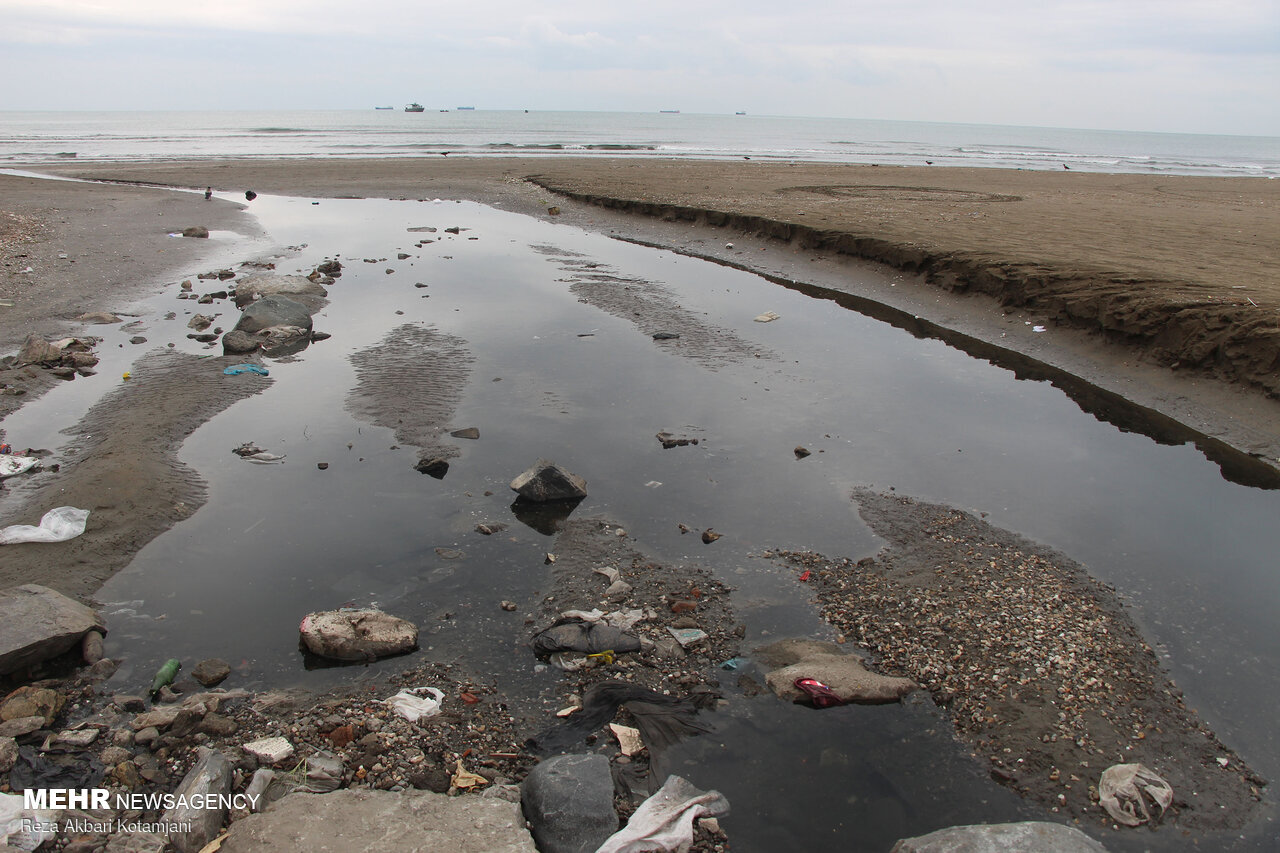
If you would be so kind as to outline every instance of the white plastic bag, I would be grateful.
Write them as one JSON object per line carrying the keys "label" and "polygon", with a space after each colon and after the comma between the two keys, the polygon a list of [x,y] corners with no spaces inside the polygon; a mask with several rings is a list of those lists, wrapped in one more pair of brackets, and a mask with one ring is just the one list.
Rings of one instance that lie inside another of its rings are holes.
{"label": "white plastic bag", "polygon": [[20,850],[33,851],[44,842],[55,837],[56,833],[50,828],[61,813],[57,811],[23,811],[24,800],[23,795],[0,793],[0,843]]}
{"label": "white plastic bag", "polygon": [[11,477],[29,470],[37,464],[38,460],[36,457],[28,457],[8,455],[4,455],[0,457],[0,479]]}
{"label": "white plastic bag", "polygon": [[53,508],[43,516],[38,526],[26,525],[12,525],[0,530],[0,545],[32,542],[49,543],[66,541],[81,535],[86,528],[89,511],[68,506]]}
{"label": "white plastic bag", "polygon": [[1112,765],[1104,771],[1099,782],[1100,805],[1118,822],[1132,827],[1153,820],[1153,816],[1147,805],[1148,798],[1159,811],[1154,817],[1158,818],[1172,803],[1173,791],[1165,780],[1140,763]]}
{"label": "white plastic bag", "polygon": [[[427,687],[402,690],[383,702],[412,723],[422,718],[434,716],[440,712],[444,693],[438,689]],[[422,693],[430,694],[432,698],[423,698]]]}

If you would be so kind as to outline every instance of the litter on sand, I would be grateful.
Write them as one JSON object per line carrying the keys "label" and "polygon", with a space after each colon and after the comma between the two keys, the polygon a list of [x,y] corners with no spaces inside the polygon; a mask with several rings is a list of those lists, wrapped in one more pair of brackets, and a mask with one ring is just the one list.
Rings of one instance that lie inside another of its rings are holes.
{"label": "litter on sand", "polygon": [[0,545],[35,542],[42,543],[52,543],[70,540],[82,534],[86,528],[89,511],[67,506],[53,508],[43,516],[38,526],[26,525],[12,525],[0,530]]}
{"label": "litter on sand", "polygon": [[457,759],[455,773],[451,776],[451,785],[456,788],[463,790],[479,786],[483,786],[489,784],[489,780],[482,776],[466,770],[461,759]]}
{"label": "litter on sand", "polygon": [[[1118,822],[1128,826],[1136,826],[1159,818],[1172,803],[1173,790],[1165,780],[1141,763],[1112,765],[1102,773],[1099,784],[1099,804]],[[1147,804],[1148,798],[1159,811],[1154,818]]]}
{"label": "litter on sand", "polygon": [[780,318],[780,315],[772,311],[767,311],[755,317],[753,321],[763,323],[771,322]]}
{"label": "litter on sand", "polygon": [[[423,687],[402,690],[384,702],[396,712],[411,722],[415,722],[420,719],[434,716],[439,713],[444,695],[442,691],[436,688]],[[424,697],[424,693],[430,696]]]}
{"label": "litter on sand", "polygon": [[38,459],[34,457],[29,457],[8,455],[4,455],[0,457],[0,479],[4,479],[10,477],[23,473],[29,470],[37,464]]}

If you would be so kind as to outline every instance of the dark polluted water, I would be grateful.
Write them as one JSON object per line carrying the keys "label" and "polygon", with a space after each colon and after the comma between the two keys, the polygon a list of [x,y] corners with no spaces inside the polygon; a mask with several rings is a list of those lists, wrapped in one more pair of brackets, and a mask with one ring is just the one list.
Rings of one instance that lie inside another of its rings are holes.
{"label": "dark polluted water", "polygon": [[[324,687],[408,668],[405,658],[357,668],[307,669],[297,648],[298,622],[308,611],[373,604],[422,625],[422,655],[453,660],[517,700],[555,692],[556,672],[536,670],[523,617],[547,592],[548,535],[514,515],[509,481],[539,458],[550,458],[587,479],[590,492],[573,517],[608,517],[657,560],[706,566],[734,589],[737,617],[747,628],[743,649],[784,636],[832,637],[792,574],[757,556],[766,549],[803,549],[858,559],[880,548],[849,496],[860,485],[990,514],[986,521],[1057,548],[1118,589],[1192,705],[1223,739],[1266,777],[1280,776],[1280,745],[1271,724],[1280,692],[1279,492],[1227,476],[1189,440],[1157,442],[1141,431],[1142,414],[1107,419],[1087,412],[1060,388],[853,310],[820,295],[719,265],[469,203],[257,198],[251,210],[281,247],[276,272],[307,272],[327,257],[341,257],[345,270],[314,323],[334,337],[269,365],[272,381],[263,393],[236,403],[192,434],[179,455],[210,484],[207,505],[150,544],[99,593],[109,622],[108,654],[126,661],[112,687],[138,690],[166,657],[231,661],[238,687]],[[676,765],[694,784],[726,793],[734,812],[724,823],[735,850],[789,850],[836,843],[847,849],[887,850],[895,839],[954,824],[1037,818],[1041,813],[995,783],[952,735],[949,720],[921,694],[899,705],[814,711],[762,697],[747,699],[724,677],[727,708],[716,714],[717,734],[684,743]],[[452,410],[447,429],[478,428],[477,440],[431,437],[453,455],[443,480],[414,471],[419,452],[361,407],[371,389],[393,395],[426,340],[436,349],[437,385],[413,392]],[[171,293],[145,306],[155,330],[166,312],[218,309],[225,328],[234,324],[233,307],[174,301]],[[247,440],[285,458],[282,464],[250,465],[230,451]],[[1113,849],[1144,849],[1153,837],[1144,833],[1106,839]],[[654,435],[662,430],[699,439],[697,444],[665,450]],[[710,546],[680,531],[680,524],[723,534]],[[1257,826],[1239,844],[1266,844],[1274,831]],[[497,536],[478,535],[478,522],[506,522]],[[505,598],[521,605],[513,614],[496,606]]]}

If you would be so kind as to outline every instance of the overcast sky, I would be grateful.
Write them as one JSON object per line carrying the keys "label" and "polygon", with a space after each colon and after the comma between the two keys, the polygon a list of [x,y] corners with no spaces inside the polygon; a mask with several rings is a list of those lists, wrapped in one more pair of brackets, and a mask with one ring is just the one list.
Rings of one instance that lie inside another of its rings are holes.
{"label": "overcast sky", "polygon": [[1280,135],[1280,2],[1273,0],[850,0],[843,2],[704,0],[630,2],[543,0],[534,3],[400,0],[0,0],[0,109],[362,109],[419,100],[431,109],[471,104],[480,109],[617,110],[773,114],[1145,130]]}

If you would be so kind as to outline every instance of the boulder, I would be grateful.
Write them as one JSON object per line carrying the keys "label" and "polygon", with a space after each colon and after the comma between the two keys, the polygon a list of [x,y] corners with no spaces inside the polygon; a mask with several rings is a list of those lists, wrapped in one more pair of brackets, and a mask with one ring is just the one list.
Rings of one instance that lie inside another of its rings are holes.
{"label": "boulder", "polygon": [[312,312],[322,307],[328,294],[323,286],[307,277],[298,275],[257,275],[241,279],[236,288],[236,305],[242,308],[259,299],[270,296],[283,296],[304,305]]}
{"label": "boulder", "polygon": [[65,703],[65,698],[55,690],[25,685],[11,692],[0,704],[0,721],[6,722],[31,717],[40,717],[45,725],[50,725]]}
{"label": "boulder", "polygon": [[245,308],[233,331],[240,331],[252,334],[274,326],[296,326],[310,331],[313,324],[309,309],[299,302],[284,296],[275,295],[264,297]]}
{"label": "boulder", "polygon": [[57,362],[61,357],[61,352],[54,349],[50,343],[38,335],[30,334],[19,351],[16,362],[16,366],[28,364],[39,364],[49,362]]}
{"label": "boulder", "polygon": [[546,459],[539,459],[534,465],[511,481],[510,488],[515,491],[523,498],[537,502],[580,499],[587,495],[586,481],[579,476]]}
{"label": "boulder", "polygon": [[[416,790],[397,792],[352,787],[324,794],[294,793],[279,800],[263,813],[252,815],[233,823],[219,853],[289,853],[325,850],[347,853],[418,853],[422,851],[449,851],[453,853],[533,853],[537,851],[516,805],[500,800],[470,796],[456,797]],[[319,815],[334,816],[330,821],[317,819]]]}
{"label": "boulder", "polygon": [[301,643],[311,653],[321,657],[343,661],[367,661],[411,651],[417,648],[418,628],[410,622],[374,609],[325,611],[308,614],[300,624]]}
{"label": "boulder", "polygon": [[195,803],[205,806],[210,797],[218,798],[229,794],[232,786],[232,767],[226,758],[220,752],[201,746],[197,751],[198,759],[174,792],[176,803],[163,814],[163,823],[186,828],[169,834],[169,841],[179,853],[198,853],[211,841],[218,836],[228,811],[226,807],[194,808]]}
{"label": "boulder", "polygon": [[520,787],[523,810],[538,848],[543,853],[589,853],[598,849],[618,828],[618,820],[613,803],[613,785],[609,760],[600,754],[584,755],[561,755],[542,761],[528,775]]}
{"label": "boulder", "polygon": [[80,643],[87,632],[94,630],[105,633],[106,628],[95,611],[49,588],[33,583],[0,591],[0,675],[6,675],[65,653]]}
{"label": "boulder", "polygon": [[1106,847],[1077,828],[1048,822],[1028,822],[950,827],[922,836],[899,840],[890,853],[1106,853]]}
{"label": "boulder", "polygon": [[793,684],[799,678],[812,678],[825,683],[842,702],[861,704],[883,704],[897,701],[918,687],[911,679],[881,675],[866,670],[856,656],[847,653],[835,644],[802,639],[787,639],[757,650],[756,657],[765,666],[775,668],[766,675],[766,683],[779,697],[794,701],[803,698],[804,694]]}
{"label": "boulder", "polygon": [[262,345],[261,339],[246,332],[233,330],[223,335],[222,341],[225,354],[244,354],[257,351]]}

